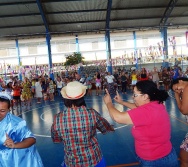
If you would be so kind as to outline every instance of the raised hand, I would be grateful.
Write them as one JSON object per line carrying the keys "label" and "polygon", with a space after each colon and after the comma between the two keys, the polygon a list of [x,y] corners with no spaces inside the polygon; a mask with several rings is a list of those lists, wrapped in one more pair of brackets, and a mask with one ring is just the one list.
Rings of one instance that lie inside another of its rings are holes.
{"label": "raised hand", "polygon": [[112,100],[109,93],[107,89],[105,89],[106,93],[106,94],[103,99],[106,105],[109,103],[112,103]]}
{"label": "raised hand", "polygon": [[115,101],[119,103],[121,103],[123,101],[118,92],[117,90],[116,92],[116,96],[114,98]]}

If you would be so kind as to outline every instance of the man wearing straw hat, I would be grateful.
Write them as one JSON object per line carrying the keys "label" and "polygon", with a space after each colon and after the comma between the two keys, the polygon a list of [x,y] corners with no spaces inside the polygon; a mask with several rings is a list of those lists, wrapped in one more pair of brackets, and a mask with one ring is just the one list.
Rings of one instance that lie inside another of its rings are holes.
{"label": "man wearing straw hat", "polygon": [[86,92],[87,87],[77,81],[69,82],[63,89],[62,87],[61,93],[64,99],[64,103],[67,109],[59,113],[54,116],[54,120],[51,129],[51,133],[52,139],[54,143],[58,143],[63,142],[64,144],[64,153],[65,151],[64,161],[62,164],[63,167],[69,166],[76,167],[106,167],[105,162],[98,142],[96,136],[96,130],[98,129],[103,134],[108,133],[106,132],[114,131],[114,128],[109,124],[107,120],[102,117],[98,112],[91,108],[87,108],[84,100],[84,96]]}

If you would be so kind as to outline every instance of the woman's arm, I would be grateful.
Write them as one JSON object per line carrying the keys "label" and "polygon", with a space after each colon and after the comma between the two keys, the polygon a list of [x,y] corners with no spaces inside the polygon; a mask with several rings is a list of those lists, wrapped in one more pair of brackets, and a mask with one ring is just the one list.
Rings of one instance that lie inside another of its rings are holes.
{"label": "woman's arm", "polygon": [[19,149],[23,148],[27,148],[31,146],[36,143],[36,139],[31,137],[29,138],[27,138],[20,142],[16,143],[14,143],[12,139],[6,134],[6,139],[4,143],[5,146],[9,148]]}
{"label": "woman's arm", "polygon": [[58,143],[62,142],[62,140],[61,136],[59,136],[58,132],[57,128],[58,129],[57,125],[58,127],[57,118],[59,116],[55,115],[53,121],[53,123],[51,127],[51,136],[52,140],[54,143]]}
{"label": "woman's arm", "polygon": [[113,125],[109,125],[111,124],[96,111],[97,110],[91,109],[95,112],[96,118],[97,122],[96,120],[97,129],[103,134],[106,134],[108,132],[115,131]]}
{"label": "woman's arm", "polygon": [[104,97],[104,101],[108,109],[110,115],[112,119],[118,123],[123,124],[133,124],[131,119],[128,113],[126,112],[121,112],[118,110],[113,106],[111,98],[108,91],[106,89],[106,95]]}
{"label": "woman's arm", "polygon": [[110,115],[112,119],[118,123],[123,124],[133,124],[133,123],[128,113],[126,112],[121,112],[114,107],[112,103],[106,103],[106,105],[108,109]]}
{"label": "woman's arm", "polygon": [[175,91],[175,96],[178,107],[181,113],[185,115],[188,115],[188,86],[186,86],[183,91],[182,93],[182,97],[180,93],[176,92]]}
{"label": "woman's arm", "polygon": [[118,92],[116,92],[116,96],[115,96],[114,100],[120,104],[129,108],[130,109],[136,108],[136,105],[133,103],[123,101]]}
{"label": "woman's arm", "polygon": [[136,103],[132,103],[123,101],[119,104],[121,104],[126,107],[130,109],[132,109],[137,108],[135,104]]}

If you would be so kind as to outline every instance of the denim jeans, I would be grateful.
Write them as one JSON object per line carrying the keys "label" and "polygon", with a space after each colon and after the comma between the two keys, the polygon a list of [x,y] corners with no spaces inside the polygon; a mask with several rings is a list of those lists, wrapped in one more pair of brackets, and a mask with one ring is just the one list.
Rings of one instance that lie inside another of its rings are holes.
{"label": "denim jeans", "polygon": [[142,159],[139,157],[137,157],[140,163],[140,167],[179,167],[179,165],[176,152],[175,151],[173,147],[171,151],[167,156],[166,156],[162,158],[155,160],[151,161]]}
{"label": "denim jeans", "polygon": [[58,94],[60,97],[61,95],[61,89],[63,88],[57,88]]}

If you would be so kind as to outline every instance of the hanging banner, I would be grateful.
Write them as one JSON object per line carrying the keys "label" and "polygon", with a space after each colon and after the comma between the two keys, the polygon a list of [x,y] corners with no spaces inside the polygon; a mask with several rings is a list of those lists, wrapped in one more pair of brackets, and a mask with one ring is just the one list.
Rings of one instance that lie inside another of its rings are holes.
{"label": "hanging banner", "polygon": [[186,33],[186,44],[188,48],[188,30]]}

